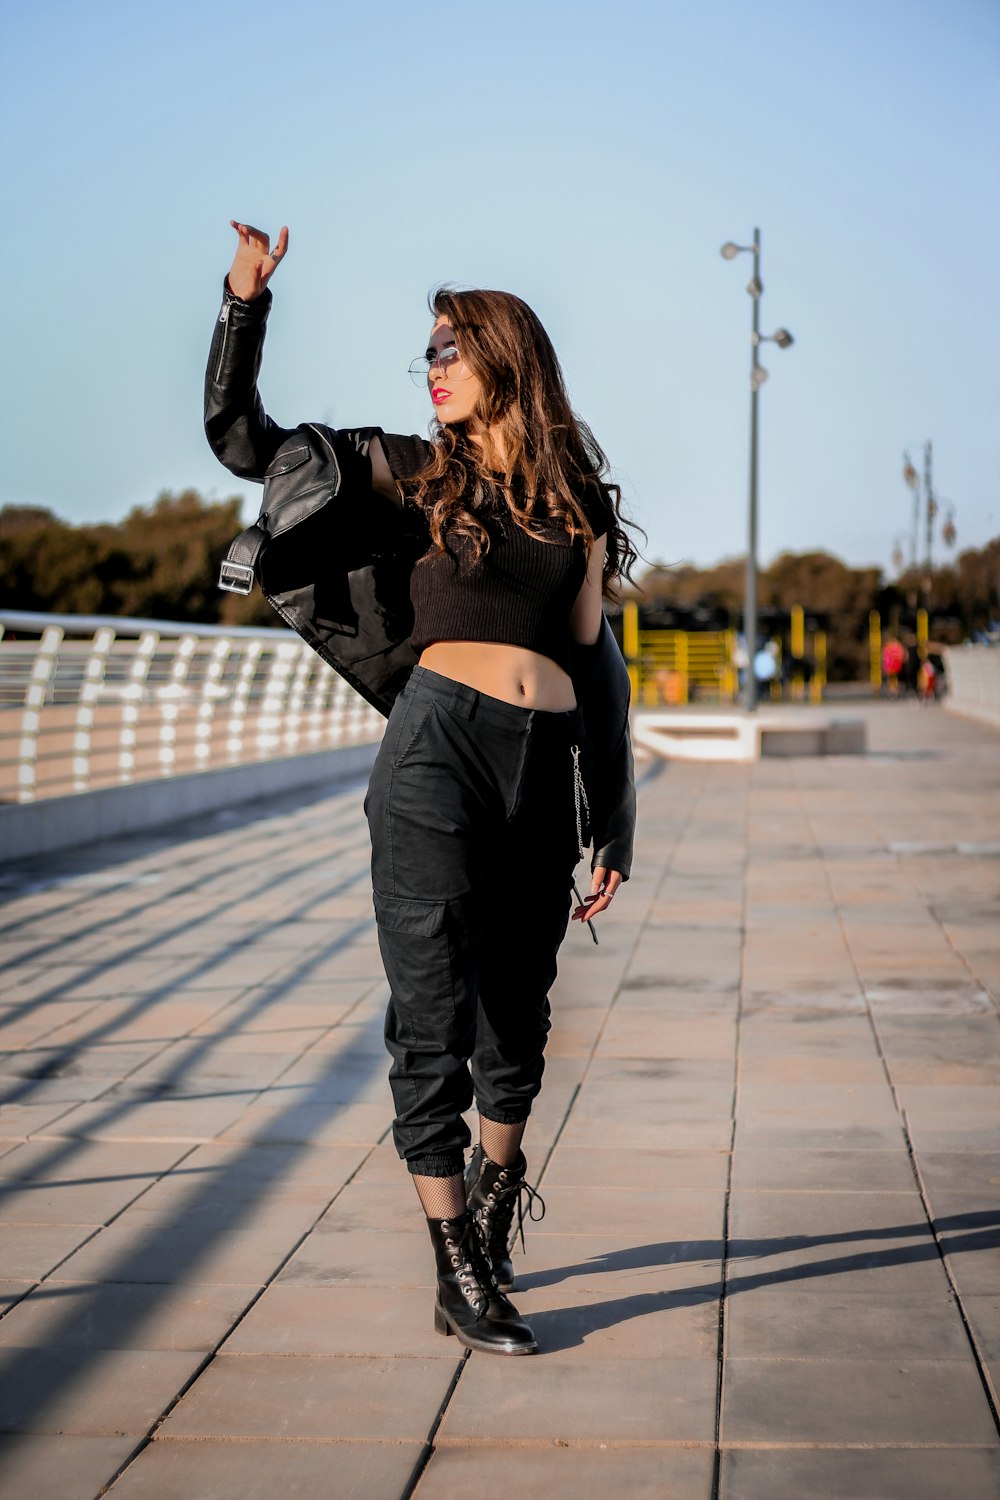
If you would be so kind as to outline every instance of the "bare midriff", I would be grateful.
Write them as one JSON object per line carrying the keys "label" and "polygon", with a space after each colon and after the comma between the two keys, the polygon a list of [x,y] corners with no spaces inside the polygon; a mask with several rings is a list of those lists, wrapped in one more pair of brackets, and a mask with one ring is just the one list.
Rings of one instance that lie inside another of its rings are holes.
{"label": "bare midriff", "polygon": [[419,659],[419,665],[503,701],[531,709],[556,712],[570,710],[577,704],[571,677],[551,659],[528,649],[503,644],[466,641],[440,641],[425,647]]}

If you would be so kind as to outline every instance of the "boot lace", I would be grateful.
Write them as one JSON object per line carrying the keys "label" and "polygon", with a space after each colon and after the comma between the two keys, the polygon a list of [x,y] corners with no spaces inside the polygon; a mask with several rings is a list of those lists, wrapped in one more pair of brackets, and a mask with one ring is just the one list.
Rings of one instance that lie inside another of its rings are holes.
{"label": "boot lace", "polygon": [[[519,1235],[523,1254],[525,1252],[524,1228],[525,1216],[530,1222],[539,1223],[544,1217],[546,1209],[544,1200],[539,1192],[524,1179],[517,1190],[516,1199],[518,1226],[511,1243],[516,1244]],[[524,1201],[527,1197],[527,1216],[524,1211]],[[539,1210],[536,1214],[536,1204]]]}
{"label": "boot lace", "polygon": [[[523,1178],[516,1186],[498,1194],[496,1204],[491,1213],[488,1209],[483,1212],[488,1222],[490,1252],[494,1257],[507,1255],[520,1238],[522,1254],[526,1250],[524,1232],[525,1221],[539,1223],[545,1216],[545,1203],[541,1194]],[[517,1216],[517,1227],[512,1230],[515,1211]]]}
{"label": "boot lace", "polygon": [[474,1219],[471,1214],[460,1233],[445,1243],[451,1254],[452,1264],[464,1293],[479,1314],[484,1311],[491,1297],[500,1295],[491,1263],[484,1251],[476,1227]]}

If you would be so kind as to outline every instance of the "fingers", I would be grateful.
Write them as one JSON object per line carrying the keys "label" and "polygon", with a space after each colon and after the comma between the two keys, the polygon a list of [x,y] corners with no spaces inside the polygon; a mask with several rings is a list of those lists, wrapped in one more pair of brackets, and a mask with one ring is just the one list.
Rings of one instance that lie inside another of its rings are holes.
{"label": "fingers", "polygon": [[621,873],[602,866],[596,866],[593,871],[591,885],[591,894],[614,894],[622,883]]}
{"label": "fingers", "polygon": [[[270,239],[267,233],[247,224],[230,219],[230,224],[237,232],[243,245],[260,252],[266,256],[269,252]],[[285,233],[287,243],[287,229]]]}
{"label": "fingers", "polygon": [[607,909],[622,882],[621,873],[598,866],[593,870],[591,895],[573,911],[571,920],[589,920]]}
{"label": "fingers", "polygon": [[289,237],[288,226],[282,226],[279,232],[278,240],[275,247],[270,253],[272,259],[276,262],[284,256],[287,250]]}
{"label": "fingers", "polygon": [[611,896],[604,894],[587,897],[584,903],[573,912],[571,920],[589,921],[608,908],[611,902]]}

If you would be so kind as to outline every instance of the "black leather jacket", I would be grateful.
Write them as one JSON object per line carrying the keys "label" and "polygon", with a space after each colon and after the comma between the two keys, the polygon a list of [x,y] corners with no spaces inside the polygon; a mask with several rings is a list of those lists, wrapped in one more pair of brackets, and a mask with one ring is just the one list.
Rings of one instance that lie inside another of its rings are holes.
{"label": "black leather jacket", "polygon": [[[284,429],[264,413],[257,386],[271,293],[267,290],[251,304],[236,298],[226,289],[211,345],[205,383],[205,430],[214,454],[234,475],[264,484],[260,517],[234,541],[222,566],[220,586],[248,594],[256,577],[266,598],[290,626],[372,704],[386,716],[418,658],[411,644],[410,572],[427,545],[424,530],[409,509],[373,489],[367,449],[377,435],[393,479],[403,479],[422,468],[429,448],[425,438],[384,434],[380,428],[337,429],[311,422]],[[629,725],[629,677],[606,619],[595,646],[575,646],[571,674],[587,734],[582,759],[594,851],[591,863],[630,874],[635,821],[635,797]]]}

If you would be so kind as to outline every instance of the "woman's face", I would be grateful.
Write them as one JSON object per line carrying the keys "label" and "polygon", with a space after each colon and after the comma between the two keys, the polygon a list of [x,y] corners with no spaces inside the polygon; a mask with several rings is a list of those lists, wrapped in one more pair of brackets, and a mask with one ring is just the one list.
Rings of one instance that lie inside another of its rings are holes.
{"label": "woman's face", "polygon": [[[438,422],[452,424],[465,422],[480,411],[482,388],[480,380],[458,355],[454,331],[446,319],[442,316],[433,324],[426,353],[429,361],[428,386]],[[434,362],[442,356],[445,363]]]}

